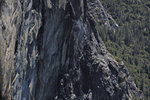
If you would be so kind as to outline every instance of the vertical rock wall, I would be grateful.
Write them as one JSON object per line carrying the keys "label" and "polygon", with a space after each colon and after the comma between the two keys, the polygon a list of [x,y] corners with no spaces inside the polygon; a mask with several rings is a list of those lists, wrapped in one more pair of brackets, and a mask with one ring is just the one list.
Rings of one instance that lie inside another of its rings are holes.
{"label": "vertical rock wall", "polygon": [[2,96],[7,100],[86,100],[118,100],[123,99],[121,100],[131,99],[135,96],[141,98],[143,97],[142,93],[137,89],[129,74],[127,70],[122,63],[120,66],[107,51],[105,46],[103,42],[97,32],[95,28],[96,18],[92,16],[96,14],[93,10],[92,4],[100,5],[98,7],[103,7],[95,0],[91,1],[83,0],[5,0],[5,3],[1,9],[0,28],[0,66],[2,70],[2,77],[3,81],[2,86]]}

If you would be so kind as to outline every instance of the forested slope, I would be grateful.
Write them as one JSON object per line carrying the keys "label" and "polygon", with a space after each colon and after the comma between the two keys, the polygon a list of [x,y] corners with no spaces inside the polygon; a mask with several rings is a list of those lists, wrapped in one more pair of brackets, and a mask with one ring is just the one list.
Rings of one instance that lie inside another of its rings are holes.
{"label": "forested slope", "polygon": [[147,100],[150,100],[150,1],[148,0],[100,0],[104,6],[107,10],[108,14],[109,12],[120,26],[115,31],[111,29],[109,30],[103,27],[106,27],[97,25],[97,28],[108,49],[108,51],[112,53],[118,61],[122,61],[123,60],[128,68],[131,75],[139,88],[143,91],[145,95]]}

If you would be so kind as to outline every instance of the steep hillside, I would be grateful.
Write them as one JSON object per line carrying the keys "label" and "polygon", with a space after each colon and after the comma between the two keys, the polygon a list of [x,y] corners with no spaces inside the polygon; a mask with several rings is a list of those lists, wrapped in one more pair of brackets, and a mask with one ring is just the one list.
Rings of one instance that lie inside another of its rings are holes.
{"label": "steep hillside", "polygon": [[107,48],[108,48],[108,51],[112,53],[118,61],[122,61],[123,60],[128,68],[130,73],[138,87],[143,91],[145,95],[147,100],[149,100],[150,98],[150,1],[148,0],[101,0],[102,3],[107,10],[108,13],[110,13],[119,25],[119,28],[115,31],[117,32],[113,32],[113,30],[104,29],[104,27],[102,26],[98,26],[99,31],[101,36],[105,43]]}

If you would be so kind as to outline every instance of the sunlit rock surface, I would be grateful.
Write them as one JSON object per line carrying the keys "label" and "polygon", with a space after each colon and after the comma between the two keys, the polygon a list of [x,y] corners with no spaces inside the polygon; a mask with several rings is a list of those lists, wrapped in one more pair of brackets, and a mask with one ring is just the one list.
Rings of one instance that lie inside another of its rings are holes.
{"label": "sunlit rock surface", "polygon": [[[125,67],[123,63],[119,64],[107,51],[105,46],[98,33],[95,27],[96,23],[103,24],[111,28],[115,28],[119,26],[117,24],[113,19],[105,10],[99,1],[95,0],[26,0],[5,0],[3,4],[0,8],[1,9],[0,28],[0,61],[1,75],[0,77],[2,81],[2,93],[3,99],[10,100],[132,100],[134,97],[143,98],[143,95],[132,80],[127,69]],[[112,24],[108,23],[112,20]]]}

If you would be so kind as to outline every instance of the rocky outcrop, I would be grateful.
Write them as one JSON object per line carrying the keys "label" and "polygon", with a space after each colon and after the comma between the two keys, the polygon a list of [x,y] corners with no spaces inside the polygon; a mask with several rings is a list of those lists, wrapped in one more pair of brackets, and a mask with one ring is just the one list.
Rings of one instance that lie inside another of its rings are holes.
{"label": "rocky outcrop", "polygon": [[[0,64],[2,69],[2,73],[1,77],[3,81],[2,86],[2,96],[7,100],[128,100],[126,99],[132,100],[133,97],[143,98],[142,94],[137,88],[135,84],[132,80],[127,69],[125,68],[123,63],[119,64],[107,51],[105,46],[98,33],[95,27],[97,20],[103,22],[99,24],[105,24],[105,23],[111,27],[111,24],[105,22],[113,19],[107,13],[102,6],[99,1],[93,0],[23,0],[5,0],[5,5],[1,8],[0,31]],[[93,4],[97,5],[103,12],[95,12]],[[97,18],[98,15],[101,15],[101,18]],[[118,25],[113,21],[114,25]]]}
{"label": "rocky outcrop", "polygon": [[92,2],[89,1],[88,6],[88,12],[91,14],[89,16],[97,23],[100,25],[104,25],[108,27],[109,28],[114,29],[114,30],[120,26],[116,23],[116,22],[112,17],[110,14],[108,14],[99,0],[95,0]]}

